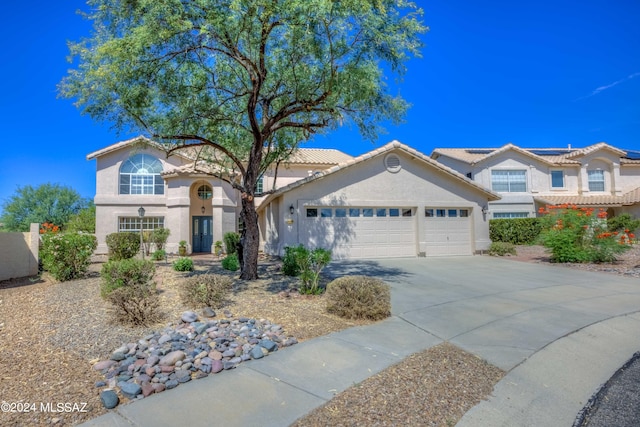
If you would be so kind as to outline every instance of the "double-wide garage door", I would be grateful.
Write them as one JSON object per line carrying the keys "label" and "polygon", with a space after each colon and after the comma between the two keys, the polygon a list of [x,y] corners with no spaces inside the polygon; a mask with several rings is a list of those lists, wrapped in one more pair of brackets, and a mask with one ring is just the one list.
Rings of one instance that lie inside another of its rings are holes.
{"label": "double-wide garage door", "polygon": [[415,209],[399,207],[395,208],[381,207],[307,207],[299,230],[301,242],[306,242],[309,247],[321,247],[331,249],[335,258],[365,258],[410,257],[416,256]]}

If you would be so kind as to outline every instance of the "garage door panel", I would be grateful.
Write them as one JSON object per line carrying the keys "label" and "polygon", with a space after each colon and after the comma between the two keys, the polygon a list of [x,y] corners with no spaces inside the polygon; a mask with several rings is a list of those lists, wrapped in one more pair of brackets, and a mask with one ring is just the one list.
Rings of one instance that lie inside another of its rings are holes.
{"label": "garage door panel", "polygon": [[[471,232],[471,216],[460,216],[458,210],[454,208],[444,208],[445,216],[427,216],[425,219],[425,232],[426,256],[433,256],[472,255]],[[432,212],[436,212],[435,208]]]}

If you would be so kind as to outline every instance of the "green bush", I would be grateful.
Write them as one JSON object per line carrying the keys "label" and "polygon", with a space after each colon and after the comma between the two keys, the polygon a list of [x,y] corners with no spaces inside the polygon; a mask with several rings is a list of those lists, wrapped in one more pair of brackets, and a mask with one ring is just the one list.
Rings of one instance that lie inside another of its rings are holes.
{"label": "green bush", "polygon": [[121,232],[117,233],[113,233],[106,236],[106,243],[108,247],[109,254],[108,255],[110,260],[119,260],[132,258],[141,250],[140,245],[140,234],[131,232]]}
{"label": "green bush", "polygon": [[181,296],[184,304],[203,307],[220,308],[228,295],[232,289],[233,281],[230,277],[222,275],[210,274],[204,274],[187,278],[181,288]]}
{"label": "green bush", "polygon": [[635,233],[640,227],[640,219],[634,219],[631,215],[627,213],[623,213],[623,214],[609,218],[607,221],[607,227],[609,231],[614,231],[630,233]]}
{"label": "green bush", "polygon": [[327,304],[327,312],[349,319],[364,319],[379,320],[389,317],[391,313],[390,291],[390,287],[380,279],[364,276],[345,276],[328,283],[326,292]]}
{"label": "green bush", "polygon": [[173,269],[176,271],[183,271],[181,272],[189,271],[193,271],[193,267],[194,267],[192,259],[187,257],[182,257],[173,262]]}
{"label": "green bush", "polygon": [[166,251],[162,249],[161,249],[154,251],[154,253],[152,255],[152,259],[155,261],[160,261],[165,259],[166,257]]}
{"label": "green bush", "polygon": [[163,250],[168,238],[170,234],[170,230],[165,228],[157,228],[152,231],[151,236],[151,240],[155,246],[156,251]]}
{"label": "green bush", "polygon": [[489,229],[491,242],[500,242],[511,243],[515,245],[522,245],[535,243],[542,229],[540,218],[512,218],[508,219],[493,219],[489,221]]}
{"label": "green bush", "polygon": [[224,269],[230,271],[237,271],[240,267],[238,258],[237,254],[233,253],[235,254],[230,254],[225,257],[222,261],[221,264]]}
{"label": "green bush", "polygon": [[516,250],[515,246],[511,243],[505,242],[492,242],[489,249],[489,255],[496,256],[503,256],[508,254],[511,255],[516,255]]}
{"label": "green bush", "polygon": [[300,273],[300,277],[302,281],[302,285],[300,289],[300,293],[312,295],[316,295],[322,293],[323,290],[320,286],[320,272],[331,260],[331,251],[321,248],[317,248],[309,252],[310,253],[306,259],[299,258]]}
{"label": "green bush", "polygon": [[289,246],[285,247],[285,254],[283,258],[283,264],[282,271],[284,275],[291,276],[298,276],[300,273],[300,269],[299,260],[304,260],[309,256],[309,252],[302,244],[297,246]]}
{"label": "green bush", "polygon": [[617,260],[617,255],[630,248],[630,243],[626,234],[607,230],[606,211],[600,209],[596,214],[593,208],[579,208],[574,205],[562,205],[560,206],[552,206],[542,210],[543,231],[541,235],[541,240],[544,246],[550,249],[552,262],[564,263],[569,262],[611,262]]}
{"label": "green bush", "polygon": [[104,264],[101,271],[102,282],[101,287],[101,294],[104,299],[116,289],[126,287],[131,287],[139,284],[143,285],[149,283],[152,279],[155,272],[155,266],[152,261],[130,258],[121,260],[111,260]]}
{"label": "green bush", "polygon": [[47,233],[42,235],[42,248],[40,253],[44,270],[48,271],[56,280],[63,281],[75,279],[83,276],[86,272],[90,263],[90,258],[97,246],[97,241],[94,235],[75,233],[63,233],[59,234]]}
{"label": "green bush", "polygon": [[111,313],[117,321],[126,324],[136,326],[145,326],[161,320],[160,302],[155,287],[154,283],[149,282],[145,283],[136,283],[130,286],[121,287],[114,290],[106,297],[111,305]]}
{"label": "green bush", "polygon": [[238,253],[238,247],[240,243],[240,234],[233,232],[226,232],[223,237],[227,255],[236,254]]}

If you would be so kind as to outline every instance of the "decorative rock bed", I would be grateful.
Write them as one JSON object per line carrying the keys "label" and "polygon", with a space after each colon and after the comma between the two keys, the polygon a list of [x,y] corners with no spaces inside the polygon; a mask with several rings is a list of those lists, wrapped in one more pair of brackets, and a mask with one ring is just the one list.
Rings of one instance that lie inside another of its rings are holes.
{"label": "decorative rock bed", "polygon": [[200,321],[195,312],[184,312],[179,323],[169,326],[160,332],[146,336],[135,343],[128,343],[115,350],[108,360],[99,361],[93,365],[93,369],[100,371],[105,377],[105,381],[96,382],[96,387],[105,388],[100,396],[103,405],[108,409],[114,408],[119,402],[118,394],[113,390],[119,390],[121,395],[130,399],[140,399],[165,390],[174,388],[183,383],[234,368],[241,363],[253,359],[259,359],[277,350],[297,343],[295,338],[286,336],[281,326],[263,319],[258,320],[241,317],[216,320]]}

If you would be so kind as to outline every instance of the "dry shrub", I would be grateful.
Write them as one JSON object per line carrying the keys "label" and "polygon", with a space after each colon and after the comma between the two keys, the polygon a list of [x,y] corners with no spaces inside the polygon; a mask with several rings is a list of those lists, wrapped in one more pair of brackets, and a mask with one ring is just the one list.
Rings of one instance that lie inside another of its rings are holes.
{"label": "dry shrub", "polygon": [[362,319],[379,320],[390,316],[391,312],[390,291],[390,287],[380,279],[366,276],[344,276],[329,283],[326,290],[327,304],[327,312],[349,319]]}
{"label": "dry shrub", "polygon": [[181,288],[181,296],[184,304],[203,307],[220,308],[224,303],[226,298],[232,289],[233,281],[230,277],[216,274],[203,274],[187,278]]}
{"label": "dry shrub", "polygon": [[162,317],[160,309],[160,300],[155,288],[155,283],[138,283],[113,290],[107,297],[108,300],[111,304],[111,313],[118,322],[125,324],[139,326],[145,326],[160,321]]}

